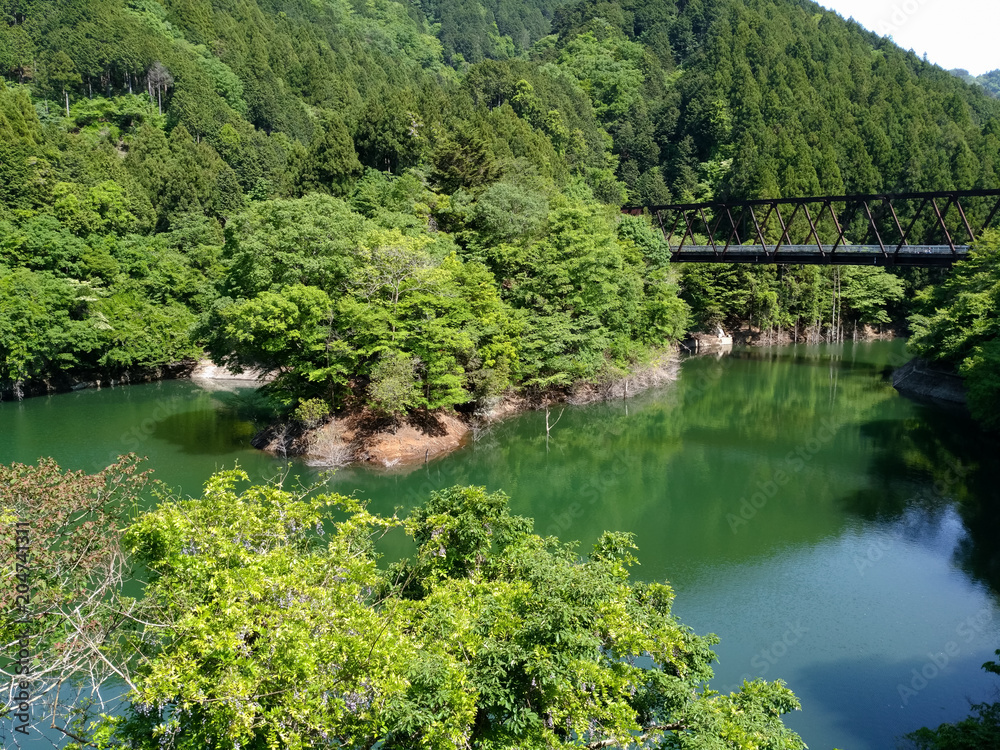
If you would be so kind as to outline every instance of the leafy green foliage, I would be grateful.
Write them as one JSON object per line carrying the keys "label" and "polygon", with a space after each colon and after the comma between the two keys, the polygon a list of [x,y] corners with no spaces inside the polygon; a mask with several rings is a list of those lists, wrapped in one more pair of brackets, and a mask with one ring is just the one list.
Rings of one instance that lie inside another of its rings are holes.
{"label": "leafy green foliage", "polygon": [[[113,593],[107,614],[147,624],[134,637],[116,629],[104,644],[105,659],[120,666],[131,687],[126,715],[97,718],[79,731],[112,748],[240,746],[435,748],[607,747],[611,746],[799,749],[805,744],[782,724],[781,716],[800,707],[783,683],[746,682],[740,691],[726,696],[707,689],[716,637],[695,635],[672,615],[673,592],[667,584],[634,582],[630,577],[634,547],[630,534],[606,533],[587,557],[555,539],[535,536],[530,519],[510,515],[506,496],[470,486],[439,491],[404,519],[374,515],[355,499],[275,486],[246,486],[248,475],[236,469],[213,476],[198,499],[165,498],[156,509],[139,517],[112,546],[129,554],[129,562],[148,571],[143,597],[123,610]],[[380,568],[374,542],[392,530],[406,534],[416,548],[412,557]],[[119,661],[125,651],[141,658]]]}
{"label": "leafy green foliage", "polygon": [[392,415],[403,414],[416,408],[420,402],[420,393],[416,375],[416,361],[400,352],[391,350],[382,353],[375,365],[372,367],[368,392],[372,404],[376,409]]}
{"label": "leafy green foliage", "polygon": [[879,326],[894,323],[892,314],[906,292],[906,280],[882,268],[855,266],[833,267],[779,267],[714,264],[698,266],[691,264],[684,268],[682,278],[682,296],[692,307],[695,318],[706,327],[722,326],[736,328],[746,322],[760,329],[784,329],[811,330],[817,339],[822,333],[832,340],[837,338],[839,331],[847,326]]}
{"label": "leafy green foliage", "polygon": [[310,365],[316,359],[322,359],[326,348],[327,335],[324,327],[329,321],[333,303],[322,289],[296,284],[277,292],[265,291],[250,299],[224,305],[217,310],[216,345],[223,347],[228,364],[238,369],[256,366],[280,373],[272,386],[297,394],[303,380],[310,377]]}
{"label": "leafy green foliage", "polygon": [[910,348],[920,356],[957,368],[966,379],[969,389],[969,406],[974,416],[991,429],[1000,428],[1000,378],[998,374],[1000,330],[996,313],[1000,308],[1000,236],[993,231],[982,238],[967,260],[957,263],[951,275],[940,285],[927,290],[917,299],[923,311],[910,318],[913,331]]}
{"label": "leafy green foliage", "polygon": [[316,286],[328,292],[336,291],[346,280],[355,263],[352,252],[364,237],[369,226],[362,217],[352,213],[343,201],[314,193],[301,199],[259,202],[233,219],[227,227],[226,253],[230,261],[230,268],[224,289],[232,297],[250,297],[262,291],[274,291],[294,283]]}
{"label": "leafy green foliage", "polygon": [[292,417],[309,428],[315,427],[329,417],[330,413],[329,403],[320,399],[314,398],[301,401],[292,413]]}
{"label": "leafy green foliage", "polygon": [[905,288],[904,283],[900,278],[880,269],[860,266],[841,269],[840,282],[842,286],[841,293],[845,306],[852,312],[859,323],[876,324],[887,324],[891,322],[887,308],[892,302],[897,302],[903,298]]}
{"label": "leafy green foliage", "polygon": [[994,339],[973,350],[973,354],[962,363],[959,370],[965,378],[968,389],[968,399],[971,412],[984,426],[993,430],[1000,429],[1000,339]]}
{"label": "leafy green foliage", "polygon": [[18,384],[59,369],[72,367],[82,362],[91,351],[97,347],[98,332],[87,314],[89,299],[86,288],[47,274],[23,269],[0,275],[0,372],[5,378]]}
{"label": "leafy green foliage", "polygon": [[[937,729],[921,728],[905,737],[917,750],[974,750],[996,746],[1000,741],[1000,703],[973,704],[973,714],[967,718],[952,724],[941,724]],[[990,661],[982,665],[983,670],[1000,675],[1000,662]],[[995,654],[1000,657],[1000,648]]]}
{"label": "leafy green foliage", "polygon": [[[389,414],[449,407],[498,394],[518,383],[563,382],[597,377],[610,359],[626,366],[638,358],[645,346],[656,347],[681,335],[687,313],[666,270],[651,271],[647,285],[645,259],[613,231],[617,216],[582,197],[570,203],[539,188],[519,191],[512,182],[496,183],[471,204],[446,203],[408,175],[393,179],[369,171],[348,203],[343,200],[314,194],[300,199],[260,202],[233,219],[228,228],[227,252],[232,262],[224,287],[228,295],[218,300],[204,324],[209,349],[217,359],[243,368],[261,367],[277,375],[270,388],[288,402],[319,396],[339,406],[360,401]],[[456,235],[466,248],[441,231],[430,231],[425,200],[436,200],[441,217],[462,227]],[[302,313],[307,295],[312,313]]]}
{"label": "leafy green foliage", "polygon": [[342,120],[337,115],[330,115],[321,127],[317,129],[305,154],[298,181],[301,189],[304,193],[314,190],[341,195],[347,192],[352,182],[362,171],[361,163],[358,159],[351,136]]}
{"label": "leafy green foliage", "polygon": [[487,248],[524,239],[531,239],[541,231],[548,212],[547,202],[544,195],[528,186],[506,181],[501,181],[493,184],[479,196],[472,210],[472,225],[475,229],[474,240]]}

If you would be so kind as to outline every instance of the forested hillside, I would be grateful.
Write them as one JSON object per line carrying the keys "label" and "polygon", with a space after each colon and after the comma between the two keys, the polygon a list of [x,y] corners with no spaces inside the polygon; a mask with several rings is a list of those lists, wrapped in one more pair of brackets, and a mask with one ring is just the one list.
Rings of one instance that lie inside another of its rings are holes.
{"label": "forested hillside", "polygon": [[956,69],[951,71],[953,75],[969,83],[982,86],[987,91],[994,96],[1000,96],[1000,69],[993,70],[979,76],[974,76],[964,69]]}
{"label": "forested hillside", "polygon": [[112,372],[173,362],[204,350],[238,365],[262,365],[280,375],[275,388],[289,404],[318,396],[336,407],[358,396],[387,411],[458,404],[517,385],[541,387],[612,376],[697,323],[796,329],[828,337],[854,324],[900,322],[908,311],[899,301],[927,278],[858,270],[691,267],[678,279],[656,234],[640,219],[618,217],[620,204],[716,197],[993,187],[1000,164],[1000,101],[808,1],[794,0],[670,0],[566,3],[459,0],[406,4],[383,0],[0,0],[0,214],[0,381],[16,391],[67,372]]}

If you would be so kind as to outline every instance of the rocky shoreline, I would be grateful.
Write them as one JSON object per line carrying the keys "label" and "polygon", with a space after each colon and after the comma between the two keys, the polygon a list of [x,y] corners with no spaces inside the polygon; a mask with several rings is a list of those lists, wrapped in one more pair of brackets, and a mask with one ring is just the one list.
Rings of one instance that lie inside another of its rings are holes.
{"label": "rocky shoreline", "polygon": [[[260,431],[251,442],[255,448],[284,457],[296,456],[315,466],[338,466],[361,464],[388,468],[414,466],[453,452],[467,444],[477,430],[521,413],[562,404],[576,405],[629,398],[649,389],[677,379],[680,366],[679,347],[669,348],[631,374],[596,383],[583,383],[526,394],[513,391],[478,406],[474,412],[419,412],[396,420],[365,410],[337,416],[309,426],[291,420],[272,424]],[[61,381],[30,384],[19,393],[6,389],[2,397],[24,397],[85,388],[125,385],[165,379],[190,379],[212,388],[267,381],[261,372],[233,373],[206,360],[190,360],[166,366],[125,371],[111,378],[105,373]],[[893,372],[893,385],[902,396],[966,412],[966,393],[963,379],[955,372],[942,369],[916,358]],[[683,346],[691,352],[730,348],[735,337],[743,344],[766,344],[758,338],[739,333],[723,342],[718,335],[704,335],[695,346]]]}
{"label": "rocky shoreline", "polygon": [[[736,346],[779,346],[797,344],[817,344],[830,343],[824,334],[824,329],[815,327],[805,327],[790,329],[782,329],[762,330],[746,326],[733,331],[732,338]],[[842,331],[840,342],[865,342],[891,340],[899,337],[899,333],[892,328],[876,328],[868,325],[848,331]]]}
{"label": "rocky shoreline", "polygon": [[270,378],[260,371],[251,370],[240,373],[234,373],[207,360],[186,359],[179,362],[152,367],[135,367],[117,371],[97,371],[78,373],[74,376],[64,375],[48,379],[19,383],[0,383],[0,400],[28,398],[95,388],[124,386],[168,380],[189,379],[198,381],[204,385],[230,383],[244,384],[248,382],[259,383],[267,382]]}
{"label": "rocky shoreline", "polygon": [[926,402],[956,410],[967,411],[967,394],[964,380],[957,372],[935,366],[920,358],[914,358],[893,372],[893,386],[902,395],[917,401]]}
{"label": "rocky shoreline", "polygon": [[[746,325],[741,326],[728,332],[719,327],[709,332],[691,332],[680,344],[682,350],[692,353],[725,350],[737,346],[762,347],[829,343],[822,327],[798,327],[791,329],[761,329]],[[843,332],[842,342],[851,341],[865,342],[897,339],[900,334],[892,328],[876,328],[866,325],[861,328],[857,328]]]}
{"label": "rocky shoreline", "polygon": [[681,361],[676,349],[668,349],[629,375],[599,383],[581,383],[564,389],[552,389],[528,395],[510,392],[469,413],[447,412],[418,412],[396,420],[367,411],[332,417],[319,424],[307,426],[294,422],[284,422],[270,425],[255,436],[251,442],[254,447],[276,455],[300,457],[313,466],[338,466],[364,464],[388,468],[414,466],[455,451],[466,444],[476,430],[526,411],[561,404],[575,405],[628,398],[654,387],[677,379]]}
{"label": "rocky shoreline", "polygon": [[[677,379],[681,360],[677,349],[671,349],[627,377],[611,379],[601,384],[581,383],[569,388],[555,389],[528,395],[510,392],[470,413],[444,412],[414,414],[396,421],[368,412],[355,413],[333,418],[312,427],[287,422],[269,426],[254,437],[253,446],[277,455],[300,457],[312,465],[339,466],[359,464],[388,468],[411,467],[452,452],[467,444],[477,430],[524,412],[565,404],[576,405],[629,398],[654,387]],[[893,373],[893,385],[903,396],[964,412],[966,408],[965,383],[957,373],[937,368],[916,357]],[[701,351],[712,351],[702,344]]]}
{"label": "rocky shoreline", "polygon": [[191,377],[198,364],[196,360],[192,359],[153,367],[142,367],[128,368],[118,371],[97,371],[78,373],[73,376],[62,374],[52,378],[18,383],[0,382],[0,400],[14,399],[19,400],[24,398],[49,395],[93,388],[110,387],[154,382],[163,380],[186,379]]}

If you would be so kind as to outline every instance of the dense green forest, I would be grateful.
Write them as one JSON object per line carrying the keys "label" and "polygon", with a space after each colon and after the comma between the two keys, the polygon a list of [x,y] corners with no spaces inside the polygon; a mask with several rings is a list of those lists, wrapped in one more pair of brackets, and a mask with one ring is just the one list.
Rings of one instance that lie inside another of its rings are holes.
{"label": "dense green forest", "polygon": [[536,389],[613,377],[697,325],[744,326],[836,339],[863,325],[900,324],[931,276],[866,269],[668,267],[662,241],[642,218],[620,218],[621,204],[704,198],[993,187],[1000,164],[1000,101],[853,24],[804,0],[672,0],[564,3],[457,0],[411,4],[382,0],[1,0],[0,115],[0,382],[15,394],[69,375],[83,377],[156,367],[207,352],[236,366],[262,366],[278,375],[272,390],[290,405],[317,397],[335,408],[359,399],[386,412],[461,404],[518,386]]}

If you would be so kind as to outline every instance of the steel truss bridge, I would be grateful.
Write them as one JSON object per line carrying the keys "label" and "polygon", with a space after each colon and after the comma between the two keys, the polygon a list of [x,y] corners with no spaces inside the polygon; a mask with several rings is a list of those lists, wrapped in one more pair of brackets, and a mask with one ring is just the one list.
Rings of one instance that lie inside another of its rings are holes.
{"label": "steel truss bridge", "polygon": [[962,258],[983,231],[1000,223],[1000,189],[914,193],[808,197],[649,206],[625,206],[623,212],[634,215],[650,214],[656,219],[675,262],[949,267]]}

